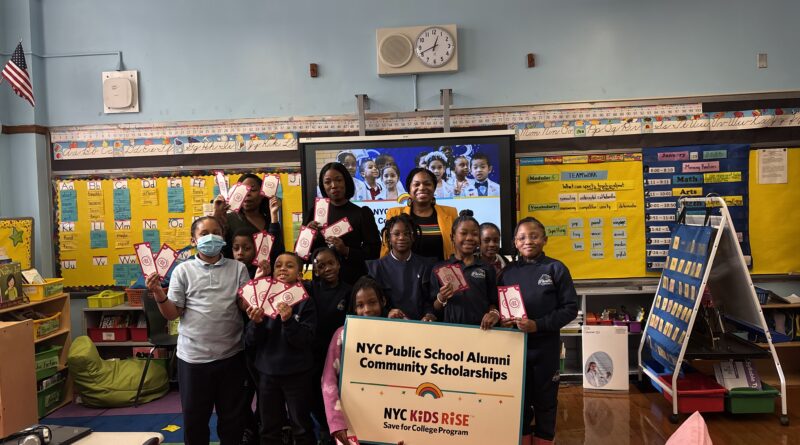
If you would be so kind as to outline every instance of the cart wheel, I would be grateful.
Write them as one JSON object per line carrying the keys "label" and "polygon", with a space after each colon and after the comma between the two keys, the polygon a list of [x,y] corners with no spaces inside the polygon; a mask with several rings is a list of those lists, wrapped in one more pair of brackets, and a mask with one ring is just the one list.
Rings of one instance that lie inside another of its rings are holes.
{"label": "cart wheel", "polygon": [[780,417],[780,421],[781,425],[786,426],[790,425],[789,424],[789,419],[788,415],[781,415]]}
{"label": "cart wheel", "polygon": [[[669,419],[671,423],[676,424],[677,424],[679,419],[679,415],[677,414],[670,414]],[[787,421],[788,423],[788,418]]]}

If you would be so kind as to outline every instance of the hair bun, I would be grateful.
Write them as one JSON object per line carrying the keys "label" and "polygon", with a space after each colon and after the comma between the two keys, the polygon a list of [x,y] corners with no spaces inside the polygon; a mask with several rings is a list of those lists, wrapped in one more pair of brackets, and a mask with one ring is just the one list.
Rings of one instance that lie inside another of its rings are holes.
{"label": "hair bun", "polygon": [[460,218],[462,216],[470,217],[474,216],[474,212],[470,209],[460,210],[459,214]]}

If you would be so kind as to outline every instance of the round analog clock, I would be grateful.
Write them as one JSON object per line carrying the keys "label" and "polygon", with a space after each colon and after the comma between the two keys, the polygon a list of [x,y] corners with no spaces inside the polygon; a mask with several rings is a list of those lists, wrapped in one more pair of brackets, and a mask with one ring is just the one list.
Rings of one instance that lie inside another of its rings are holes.
{"label": "round analog clock", "polygon": [[425,65],[434,68],[438,68],[447,64],[455,54],[456,48],[455,38],[446,29],[439,27],[430,27],[423,30],[418,36],[415,43],[415,56]]}

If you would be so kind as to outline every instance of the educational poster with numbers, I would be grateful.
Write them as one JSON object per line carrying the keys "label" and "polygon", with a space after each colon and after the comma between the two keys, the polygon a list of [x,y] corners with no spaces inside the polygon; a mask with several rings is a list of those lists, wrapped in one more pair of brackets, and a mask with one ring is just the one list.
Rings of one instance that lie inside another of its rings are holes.
{"label": "educational poster with numbers", "polygon": [[[134,249],[136,243],[149,242],[156,254],[164,243],[178,251],[190,245],[190,226],[195,219],[214,209],[209,205],[218,192],[214,176],[205,173],[198,175],[109,179],[63,179],[54,181],[57,226],[56,255],[59,274],[67,287],[128,286],[140,276],[141,271]],[[283,196],[282,217],[285,245],[288,250],[293,246],[292,215],[301,210],[300,174],[296,172],[280,173]],[[240,173],[226,175],[230,184],[236,183]]]}
{"label": "educational poster with numbers", "polygon": [[519,181],[520,217],[533,216],[545,225],[548,238],[544,251],[547,255],[566,263],[574,279],[624,278],[645,276],[644,259],[644,236],[642,175],[640,153],[593,155],[529,157],[519,159]]}
{"label": "educational poster with numbers", "polygon": [[[646,236],[647,242],[646,267],[648,271],[661,271],[668,253],[670,235],[676,223],[678,202],[679,197],[702,197],[712,193],[721,196],[727,204],[748,266],[752,266],[749,238],[748,207],[748,187],[749,145],[713,145],[647,148],[643,149]],[[705,203],[687,203],[687,214],[706,215]]]}

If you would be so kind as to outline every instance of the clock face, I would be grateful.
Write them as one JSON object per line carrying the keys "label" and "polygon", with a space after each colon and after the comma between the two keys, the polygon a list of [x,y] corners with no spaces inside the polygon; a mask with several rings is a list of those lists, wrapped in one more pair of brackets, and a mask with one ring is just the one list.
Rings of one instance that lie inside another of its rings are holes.
{"label": "clock face", "polygon": [[415,48],[415,54],[420,61],[427,66],[437,68],[446,65],[452,58],[455,54],[456,49],[455,44],[455,40],[451,34],[445,29],[438,27],[431,27],[422,31],[416,39]]}

